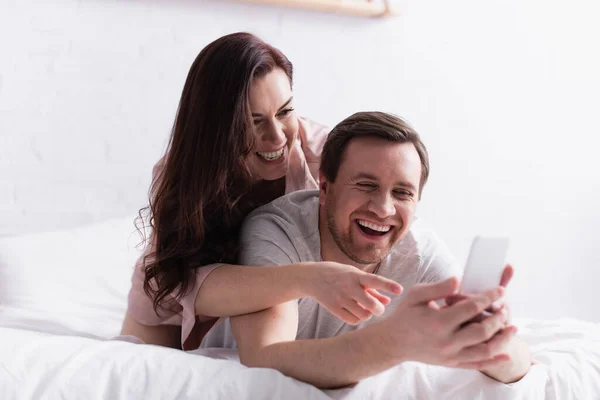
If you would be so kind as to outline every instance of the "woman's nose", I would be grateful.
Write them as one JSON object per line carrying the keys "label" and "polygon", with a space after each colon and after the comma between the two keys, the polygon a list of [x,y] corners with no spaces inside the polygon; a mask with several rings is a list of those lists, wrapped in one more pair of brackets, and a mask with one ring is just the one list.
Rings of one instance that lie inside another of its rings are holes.
{"label": "woman's nose", "polygon": [[262,141],[268,142],[279,145],[285,143],[285,135],[283,130],[283,126],[277,122],[270,122],[266,128],[262,136]]}

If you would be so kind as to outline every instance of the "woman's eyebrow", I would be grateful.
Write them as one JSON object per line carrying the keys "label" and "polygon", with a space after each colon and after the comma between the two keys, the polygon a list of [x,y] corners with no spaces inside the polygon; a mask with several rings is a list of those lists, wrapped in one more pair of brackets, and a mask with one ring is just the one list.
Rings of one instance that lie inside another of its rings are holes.
{"label": "woman's eyebrow", "polygon": [[[290,103],[293,99],[293,96],[292,96],[278,109],[278,113],[280,111],[290,104]],[[264,115],[260,113],[252,113],[252,117],[263,117]]]}
{"label": "woman's eyebrow", "polygon": [[285,108],[285,107],[289,105],[289,103],[293,100],[293,96],[292,96],[277,110],[280,111]]}

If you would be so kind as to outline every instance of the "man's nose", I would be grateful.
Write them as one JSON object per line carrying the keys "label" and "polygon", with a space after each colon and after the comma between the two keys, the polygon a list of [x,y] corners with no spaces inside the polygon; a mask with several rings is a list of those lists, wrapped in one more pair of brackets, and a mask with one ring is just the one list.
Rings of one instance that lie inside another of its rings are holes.
{"label": "man's nose", "polygon": [[379,218],[384,219],[396,215],[395,199],[391,194],[387,193],[379,193],[372,198],[369,204],[369,210],[376,214]]}

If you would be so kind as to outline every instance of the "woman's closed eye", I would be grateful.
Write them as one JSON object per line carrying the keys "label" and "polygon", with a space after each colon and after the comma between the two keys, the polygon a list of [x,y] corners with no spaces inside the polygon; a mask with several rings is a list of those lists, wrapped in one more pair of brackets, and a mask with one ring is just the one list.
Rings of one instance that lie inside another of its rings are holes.
{"label": "woman's closed eye", "polygon": [[283,117],[285,117],[291,114],[294,110],[294,108],[287,108],[282,110],[281,110],[278,115],[278,116]]}
{"label": "woman's closed eye", "polygon": [[[281,110],[277,115],[278,118],[284,118],[289,116],[294,110],[294,108],[286,108],[288,109]],[[254,118],[253,121],[254,125],[256,126],[261,124],[266,120],[263,118]]]}

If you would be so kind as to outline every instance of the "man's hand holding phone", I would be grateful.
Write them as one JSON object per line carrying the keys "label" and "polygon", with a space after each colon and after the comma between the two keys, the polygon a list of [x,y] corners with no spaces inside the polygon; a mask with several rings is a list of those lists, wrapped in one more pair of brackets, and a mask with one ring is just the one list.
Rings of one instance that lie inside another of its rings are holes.
{"label": "man's hand holding phone", "polygon": [[514,333],[509,329],[500,335],[496,333],[502,330],[505,323],[504,317],[501,312],[478,323],[466,324],[503,296],[504,288],[497,287],[461,300],[450,306],[440,308],[436,301],[450,296],[458,290],[458,281],[455,277],[434,283],[415,285],[408,290],[403,300],[390,317],[381,322],[381,326],[391,351],[397,350],[399,359],[406,361],[416,361],[436,365],[441,365],[458,368],[473,369],[495,368],[511,358],[501,350]]}
{"label": "man's hand holding phone", "polygon": [[[502,310],[506,313],[507,327],[511,322],[510,308],[504,299],[500,299],[482,313],[469,322],[480,322],[487,317]],[[514,268],[508,264],[504,266],[499,285],[506,288],[510,282],[514,274]],[[450,296],[445,299],[446,306],[450,306],[470,296],[459,291],[459,293]]]}
{"label": "man's hand holding phone", "polygon": [[[526,374],[531,364],[531,357],[527,344],[521,340],[515,340],[516,327],[511,325],[508,307],[503,301],[504,290],[512,278],[514,271],[512,266],[504,264],[507,247],[506,240],[488,240],[479,238],[474,241],[461,287],[456,277],[430,284],[418,284],[408,289],[404,299],[392,315],[381,323],[391,349],[397,348],[399,359],[470,369],[476,369],[494,379],[507,383],[519,380]],[[440,307],[438,300],[445,300],[446,304]],[[496,280],[492,285],[490,276]]]}
{"label": "man's hand holding phone", "polygon": [[[496,285],[506,288],[514,275],[514,267],[505,264],[505,260],[508,249],[508,238],[487,238],[478,236],[474,239],[465,269],[459,293],[449,296],[445,299],[446,307],[452,308],[461,303],[473,298],[476,294],[481,293]],[[492,377],[502,380],[512,376],[515,364],[511,358],[520,353],[517,348],[526,349],[526,344],[511,341],[517,330],[511,323],[510,310],[504,299],[499,299],[483,312],[461,326],[461,329],[484,323],[487,319],[500,317],[504,319],[504,325],[486,343],[496,343],[493,347],[507,356],[506,362],[498,367],[486,368],[481,368],[480,371]]]}

